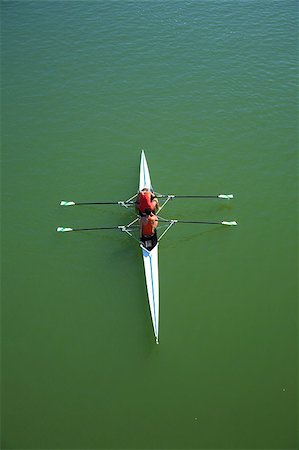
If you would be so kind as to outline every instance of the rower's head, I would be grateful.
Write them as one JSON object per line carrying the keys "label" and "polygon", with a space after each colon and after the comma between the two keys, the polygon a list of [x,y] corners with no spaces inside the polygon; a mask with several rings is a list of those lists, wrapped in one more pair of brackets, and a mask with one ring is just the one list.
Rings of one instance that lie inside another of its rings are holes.
{"label": "rower's head", "polygon": [[149,191],[149,189],[145,187],[146,188],[144,188],[139,192],[141,192],[145,193]]}
{"label": "rower's head", "polygon": [[144,211],[144,212],[146,215],[147,216],[151,215],[152,212],[150,208],[146,208]]}

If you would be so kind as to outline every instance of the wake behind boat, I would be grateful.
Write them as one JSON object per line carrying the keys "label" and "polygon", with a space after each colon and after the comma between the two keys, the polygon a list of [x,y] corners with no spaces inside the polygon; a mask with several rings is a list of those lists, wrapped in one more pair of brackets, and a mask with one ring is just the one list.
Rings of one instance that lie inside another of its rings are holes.
{"label": "wake behind boat", "polygon": [[[228,225],[237,225],[236,221],[204,221],[182,220],[173,219],[169,220],[158,216],[160,221],[166,225],[166,228],[158,238],[156,232],[151,236],[141,236],[140,241],[132,234],[132,230],[141,219],[139,215],[133,221],[126,225],[121,225],[105,227],[82,228],[58,227],[57,232],[63,232],[89,230],[105,230],[112,229],[124,232],[131,237],[139,242],[142,253],[150,312],[155,339],[157,344],[159,343],[159,284],[158,261],[158,255],[159,243],[161,239],[172,226],[178,223]],[[91,204],[104,205],[119,205],[127,208],[135,206],[135,199],[144,188],[153,193],[153,189],[148,166],[144,151],[142,149],[140,164],[138,192],[127,200],[114,202],[83,202],[61,201],[61,206],[70,206]],[[233,198],[233,194],[205,195],[169,195],[157,194],[157,197],[163,201],[159,206],[158,214],[161,210],[170,200],[177,198],[212,198],[229,199]]]}

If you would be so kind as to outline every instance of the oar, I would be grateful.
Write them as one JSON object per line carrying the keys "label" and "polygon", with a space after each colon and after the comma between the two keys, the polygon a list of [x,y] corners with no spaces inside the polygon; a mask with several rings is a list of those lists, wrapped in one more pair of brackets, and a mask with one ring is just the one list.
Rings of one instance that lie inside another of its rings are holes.
{"label": "oar", "polygon": [[[233,194],[229,194],[209,195],[164,195],[160,194],[162,195],[157,195],[157,198],[171,198],[169,199],[178,198],[212,198],[231,199],[233,198]],[[133,201],[129,201],[107,202],[83,202],[65,201],[61,201],[60,204],[62,206],[86,205],[129,205],[134,203]]]}
{"label": "oar", "polygon": [[209,224],[233,226],[237,225],[237,222],[235,221],[223,221],[219,222],[209,221],[197,221],[179,220],[169,220],[163,219],[160,217],[159,216],[159,220],[167,222],[171,222],[175,224],[177,223],[181,223],[200,224]]}
{"label": "oar", "polygon": [[115,226],[111,227],[103,227],[85,228],[75,228],[59,227],[57,228],[57,232],[62,232],[79,231],[85,231],[102,230],[119,229],[123,231],[124,229],[128,229],[124,226]]}
{"label": "oar", "polygon": [[109,202],[83,202],[65,201],[61,201],[60,204],[61,206],[65,206],[84,205],[120,205],[133,204],[133,202],[131,201],[127,201]]}
{"label": "oar", "polygon": [[233,194],[228,194],[210,195],[164,195],[160,194],[162,195],[157,195],[157,198],[216,198],[227,199],[231,199],[234,197]]}
{"label": "oar", "polygon": [[217,222],[199,221],[192,221],[178,220],[174,222],[177,223],[183,223],[200,224],[218,224],[230,226],[234,226],[238,224],[237,223],[236,221],[225,221]]}

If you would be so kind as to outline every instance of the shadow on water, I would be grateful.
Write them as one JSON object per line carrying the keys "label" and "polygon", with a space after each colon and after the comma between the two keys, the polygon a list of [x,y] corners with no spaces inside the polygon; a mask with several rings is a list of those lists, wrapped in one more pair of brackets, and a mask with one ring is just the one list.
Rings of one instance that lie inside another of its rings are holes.
{"label": "shadow on water", "polygon": [[233,210],[234,206],[232,204],[228,203],[223,203],[216,206],[215,211],[229,211]]}
{"label": "shadow on water", "polygon": [[[179,227],[182,225],[178,224],[174,226],[172,231],[170,231],[171,235],[167,236],[169,237],[168,243],[163,237],[162,245],[166,248],[164,249],[176,248],[176,249],[182,246],[186,243],[191,241],[195,244],[200,238],[206,235],[210,235],[227,232],[230,227],[227,227],[219,225],[211,226],[213,225],[191,224],[186,224],[189,228],[184,230],[183,234],[182,230],[178,233],[174,233],[178,229],[175,227]],[[199,227],[207,227],[204,229],[199,230]]]}

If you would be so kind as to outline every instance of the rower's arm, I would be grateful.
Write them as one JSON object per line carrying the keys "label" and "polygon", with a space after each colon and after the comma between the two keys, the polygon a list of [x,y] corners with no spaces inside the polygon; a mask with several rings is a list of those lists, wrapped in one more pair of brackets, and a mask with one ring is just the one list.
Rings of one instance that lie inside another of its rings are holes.
{"label": "rower's arm", "polygon": [[151,201],[156,203],[155,205],[155,209],[157,212],[160,208],[159,202],[157,197],[155,196],[157,195],[152,195],[152,197]]}
{"label": "rower's arm", "polygon": [[153,228],[157,228],[158,224],[158,219],[156,218],[154,219],[152,219],[152,224]]}
{"label": "rower's arm", "polygon": [[142,218],[140,218],[139,223],[139,233],[141,239],[142,236]]}
{"label": "rower's arm", "polygon": [[135,206],[136,210],[139,210],[140,200],[140,192],[137,196],[135,203]]}

